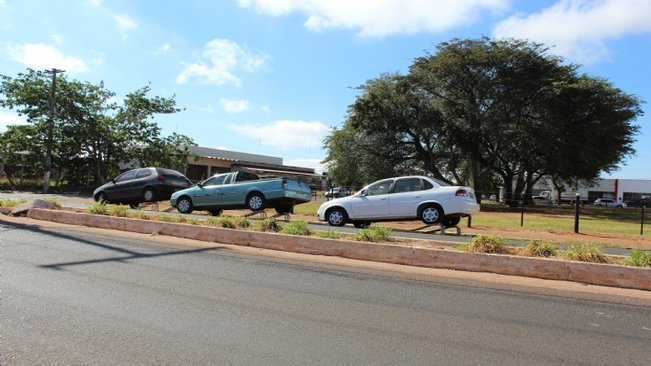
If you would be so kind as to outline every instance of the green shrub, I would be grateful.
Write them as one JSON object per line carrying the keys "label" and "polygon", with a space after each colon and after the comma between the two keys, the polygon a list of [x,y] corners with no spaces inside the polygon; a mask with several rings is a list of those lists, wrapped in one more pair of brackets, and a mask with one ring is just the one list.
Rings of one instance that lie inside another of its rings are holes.
{"label": "green shrub", "polygon": [[107,214],[112,216],[123,217],[127,217],[129,212],[129,210],[127,206],[113,205],[108,205],[107,208]]}
{"label": "green shrub", "polygon": [[145,211],[137,210],[139,211],[130,212],[129,215],[134,218],[144,220],[150,220],[151,218],[151,216],[147,213]]}
{"label": "green shrub", "polygon": [[280,225],[275,218],[268,218],[260,221],[256,221],[252,226],[252,229],[256,231],[269,232],[279,232],[281,229]]}
{"label": "green shrub", "polygon": [[332,230],[328,230],[324,231],[317,231],[316,234],[319,237],[326,239],[338,239],[340,238],[338,233],[336,231]]}
{"label": "green shrub", "polygon": [[252,225],[251,224],[250,220],[246,217],[245,217],[235,216],[237,217],[233,217],[233,221],[238,228],[248,228]]}
{"label": "green shrub", "polygon": [[104,215],[108,215],[109,213],[109,209],[105,203],[103,203],[95,202],[86,208],[85,212],[92,214]]}
{"label": "green shrub", "polygon": [[217,226],[224,228],[235,229],[237,226],[235,222],[233,221],[232,217],[226,216],[222,216],[224,217],[218,217],[215,221]]}
{"label": "green shrub", "polygon": [[358,241],[379,242],[383,242],[390,241],[390,236],[392,231],[390,228],[379,226],[374,226],[359,230],[354,239]]}
{"label": "green shrub", "polygon": [[625,260],[624,263],[625,265],[639,267],[651,267],[651,254],[648,253],[639,249],[634,249],[631,253],[630,257]]}
{"label": "green shrub", "polygon": [[312,232],[309,228],[307,222],[303,221],[296,221],[287,224],[282,227],[281,233],[292,235],[304,236],[308,236],[312,234]]}
{"label": "green shrub", "polygon": [[157,215],[152,218],[157,221],[168,222],[179,222],[179,218],[175,216],[167,215]]}
{"label": "green shrub", "polygon": [[192,217],[188,217],[185,219],[185,223],[193,225],[199,225],[201,224],[201,220]]}
{"label": "green shrub", "polygon": [[538,240],[530,240],[527,245],[524,249],[524,254],[528,256],[537,257],[552,257],[557,255],[558,250],[553,242]]}
{"label": "green shrub", "polygon": [[609,263],[610,261],[608,257],[604,254],[602,252],[598,245],[594,244],[582,243],[575,243],[571,244],[567,251],[564,253],[564,257],[570,260],[587,262],[596,263]]}
{"label": "green shrub", "polygon": [[0,199],[0,206],[5,207],[12,208],[16,206],[25,202],[27,201],[23,199],[19,200],[9,199],[2,198],[4,199]]}
{"label": "green shrub", "polygon": [[489,235],[478,235],[468,244],[467,249],[468,251],[482,253],[509,254],[513,253],[513,249],[507,245],[506,239],[497,236]]}

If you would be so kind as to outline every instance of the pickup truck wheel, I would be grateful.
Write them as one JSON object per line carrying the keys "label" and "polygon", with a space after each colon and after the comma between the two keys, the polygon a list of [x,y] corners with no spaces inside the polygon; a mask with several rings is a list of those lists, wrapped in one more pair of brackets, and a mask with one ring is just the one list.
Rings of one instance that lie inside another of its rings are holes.
{"label": "pickup truck wheel", "polygon": [[209,212],[211,216],[220,216],[223,212],[223,210],[221,209],[209,209],[208,212]]}
{"label": "pickup truck wheel", "polygon": [[345,225],[347,220],[347,215],[344,209],[339,207],[336,207],[331,209],[326,213],[326,217],[328,224],[332,226],[336,226],[340,227]]}
{"label": "pickup truck wheel", "polygon": [[143,192],[143,200],[146,202],[152,202],[156,200],[156,193],[154,189],[152,188],[145,188],[145,189]]}
{"label": "pickup truck wheel", "polygon": [[445,226],[447,228],[453,227],[458,225],[461,220],[461,217],[445,217],[441,220],[441,224]]}
{"label": "pickup truck wheel", "polygon": [[440,205],[434,204],[429,204],[422,206],[419,210],[418,217],[423,223],[428,224],[435,224],[439,222],[443,219],[444,215],[443,210]]}
{"label": "pickup truck wheel", "polygon": [[179,198],[176,205],[177,206],[177,210],[181,213],[188,214],[192,212],[193,210],[193,206],[192,202],[190,198],[186,196],[182,196],[184,197]]}
{"label": "pickup truck wheel", "polygon": [[253,192],[247,197],[246,204],[248,208],[252,211],[260,211],[264,209],[265,207],[265,198],[263,194],[258,192]]}
{"label": "pickup truck wheel", "polygon": [[285,206],[281,206],[275,207],[275,211],[279,214],[289,214],[293,212],[293,208],[291,205],[287,205]]}

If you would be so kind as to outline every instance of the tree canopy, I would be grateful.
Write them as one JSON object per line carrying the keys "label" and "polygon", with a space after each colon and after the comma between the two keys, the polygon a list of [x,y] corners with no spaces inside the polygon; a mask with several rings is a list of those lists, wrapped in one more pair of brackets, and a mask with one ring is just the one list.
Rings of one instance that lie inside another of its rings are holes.
{"label": "tree canopy", "polygon": [[[102,183],[108,178],[117,174],[121,163],[137,162],[140,166],[160,166],[184,170],[188,153],[182,146],[195,145],[189,137],[177,134],[161,138],[160,127],[153,121],[154,115],[180,112],[173,98],[149,97],[150,87],[146,86],[128,94],[120,104],[116,101],[114,92],[107,90],[102,82],[96,85],[59,76],[56,81],[52,143],[53,159],[52,163],[58,178],[65,177],[69,184],[87,184],[90,179]],[[22,159],[21,164],[28,160],[30,169],[35,173],[45,170],[45,146],[47,138],[47,126],[50,116],[50,98],[52,89],[52,78],[45,73],[29,69],[26,73],[19,74],[15,77],[1,75],[0,94],[0,106],[15,110],[26,118],[28,125],[9,126],[8,130],[0,135],[4,163],[9,165]]]}
{"label": "tree canopy", "polygon": [[[342,169],[348,165],[347,161],[357,162],[355,177],[377,179],[392,174],[424,173],[453,183],[473,185],[480,200],[485,184],[484,179],[496,180],[504,186],[509,197],[530,189],[541,176],[550,176],[561,182],[595,179],[602,172],[610,172],[624,159],[634,152],[633,146],[638,129],[632,122],[642,114],[639,99],[616,88],[606,80],[577,73],[578,65],[564,65],[562,59],[548,55],[546,48],[539,44],[514,39],[494,40],[485,37],[480,39],[456,40],[439,44],[433,53],[417,58],[412,64],[407,75],[383,74],[359,87],[360,94],[352,105],[342,129],[334,131],[323,143],[328,152],[326,159],[331,177],[351,179]],[[364,161],[379,161],[384,164],[379,170],[373,165],[363,165]]]}

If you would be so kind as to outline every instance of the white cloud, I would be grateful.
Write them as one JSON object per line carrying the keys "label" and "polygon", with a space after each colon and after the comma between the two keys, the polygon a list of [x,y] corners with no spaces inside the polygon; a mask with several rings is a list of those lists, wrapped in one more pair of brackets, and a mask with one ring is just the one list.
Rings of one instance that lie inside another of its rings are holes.
{"label": "white cloud", "polygon": [[510,37],[530,40],[542,43],[552,47],[551,51],[575,62],[592,63],[611,58],[611,53],[605,42],[610,39],[614,39],[633,34],[647,34],[651,32],[651,2],[647,0],[605,0],[601,1],[583,0],[563,0],[535,14],[525,15],[515,15],[503,21],[496,26],[493,33],[497,37]]}
{"label": "white cloud", "polygon": [[234,73],[239,70],[251,73],[265,68],[269,60],[269,56],[265,54],[255,54],[242,47],[235,42],[227,39],[214,39],[206,45],[203,52],[203,57],[207,60],[201,62],[186,64],[185,67],[176,78],[177,83],[185,83],[190,79],[195,77],[204,83],[210,83],[220,86],[230,84],[239,87],[243,84],[240,78]]}
{"label": "white cloud", "polygon": [[114,15],[113,18],[119,30],[123,35],[127,32],[137,28],[137,24],[135,20],[134,21],[131,17],[124,15]]}
{"label": "white cloud", "polygon": [[40,44],[29,44],[19,45],[11,44],[7,46],[7,52],[10,58],[14,61],[22,63],[31,68],[38,69],[44,69],[57,68],[65,70],[67,72],[87,72],[88,68],[85,62],[81,59],[69,56],[64,56],[62,52],[52,45]]}
{"label": "white cloud", "polygon": [[0,110],[0,132],[6,131],[8,125],[20,125],[27,124],[23,117],[19,116],[15,113],[3,111]]}
{"label": "white cloud", "polygon": [[169,44],[164,44],[158,48],[159,51],[163,53],[167,53],[171,51],[172,46]]}
{"label": "white cloud", "polygon": [[230,125],[229,128],[234,131],[245,135],[252,139],[259,141],[262,145],[269,146],[283,150],[288,150],[294,148],[321,148],[324,136],[330,131],[329,127],[318,121],[301,121],[279,120],[263,126],[251,125]]}
{"label": "white cloud", "polygon": [[64,42],[64,36],[59,34],[52,34],[51,37],[55,43],[55,44],[60,45]]}
{"label": "white cloud", "polygon": [[240,113],[249,109],[251,105],[249,101],[245,100],[239,100],[221,99],[220,104],[225,112],[230,113]]}
{"label": "white cloud", "polygon": [[304,24],[309,29],[315,31],[324,31],[330,29],[351,29],[358,30],[358,37],[382,37],[395,34],[413,34],[421,32],[442,32],[459,26],[471,24],[478,20],[481,12],[485,10],[495,12],[506,10],[509,5],[509,0],[363,0],[350,1],[346,0],[238,0],[239,7],[252,8],[258,12],[275,16],[287,15],[293,12],[303,13],[307,18]]}

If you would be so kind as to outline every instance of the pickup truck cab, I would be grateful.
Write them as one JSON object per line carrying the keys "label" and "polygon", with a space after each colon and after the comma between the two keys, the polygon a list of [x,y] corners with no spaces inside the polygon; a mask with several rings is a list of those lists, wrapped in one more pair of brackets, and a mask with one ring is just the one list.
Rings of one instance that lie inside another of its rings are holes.
{"label": "pickup truck cab", "polygon": [[224,209],[240,209],[247,208],[253,211],[260,211],[266,208],[274,208],[279,213],[292,213],[294,205],[311,201],[312,196],[311,189],[308,184],[291,179],[283,178],[260,179],[257,175],[245,172],[231,172],[229,173],[217,174],[194,186],[174,193],[170,199],[170,204],[182,213],[190,213],[194,210],[205,210],[215,216],[220,215]]}

